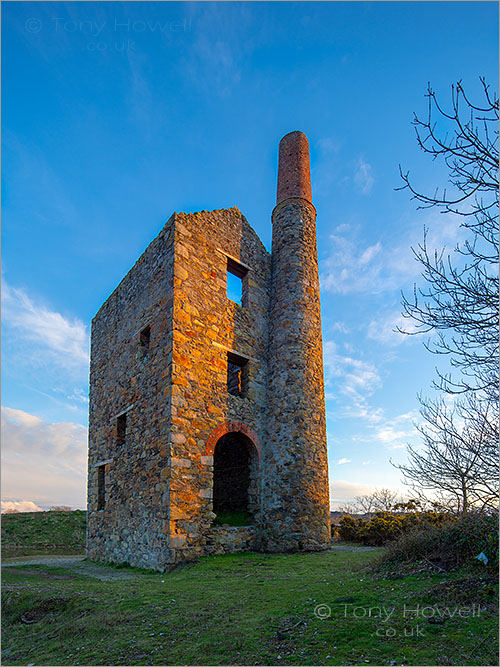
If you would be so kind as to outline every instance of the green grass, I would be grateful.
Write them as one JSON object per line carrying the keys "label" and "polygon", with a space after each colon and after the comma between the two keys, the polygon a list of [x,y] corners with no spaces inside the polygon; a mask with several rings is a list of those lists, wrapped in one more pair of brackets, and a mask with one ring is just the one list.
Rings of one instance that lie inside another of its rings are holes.
{"label": "green grass", "polygon": [[2,514],[2,557],[18,556],[38,554],[83,554],[85,549],[86,513],[83,509],[74,511],[54,511],[8,514]]}
{"label": "green grass", "polygon": [[218,512],[214,522],[215,525],[244,526],[251,525],[252,521],[250,513],[248,511],[238,510],[223,510]]}
{"label": "green grass", "polygon": [[[104,582],[60,568],[32,565],[3,568],[3,664],[70,665],[355,665],[367,664],[452,665],[498,665],[496,654],[497,619],[493,587],[476,585],[460,598],[455,594],[464,589],[464,572],[416,575],[389,579],[374,575],[371,566],[381,550],[366,552],[333,552],[281,555],[251,553],[205,558],[167,574],[130,571],[130,578]],[[446,615],[446,610],[464,609],[472,604],[481,605],[480,615],[456,614],[442,623],[428,622],[421,610],[432,606]],[[393,612],[388,620],[384,610]]]}

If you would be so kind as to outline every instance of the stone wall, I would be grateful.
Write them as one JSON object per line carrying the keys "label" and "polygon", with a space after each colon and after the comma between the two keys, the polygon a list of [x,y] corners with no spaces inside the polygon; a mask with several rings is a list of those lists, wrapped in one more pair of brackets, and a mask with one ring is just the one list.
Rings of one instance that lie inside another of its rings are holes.
{"label": "stone wall", "polygon": [[[172,318],[173,306],[174,230],[172,217],[99,311],[92,322],[91,345],[89,431],[87,556],[94,560],[126,562],[136,566],[161,568],[170,561],[168,512],[170,485],[170,404],[172,357]],[[98,510],[98,468],[104,464],[104,509]],[[118,444],[117,416],[126,411],[126,427],[125,442]],[[150,348],[141,345],[140,332],[150,326]]]}
{"label": "stone wall", "polygon": [[[87,557],[161,569],[205,554],[254,549],[281,551],[325,548],[330,537],[323,374],[315,216],[310,187],[307,138],[301,133],[290,133],[280,143],[278,203],[273,213],[273,260],[238,208],[174,214],[97,314],[92,323]],[[213,497],[214,458],[224,455],[216,443],[226,434],[232,434],[228,441],[243,443],[249,452],[249,471],[238,476],[240,487],[249,482],[248,506],[254,525],[238,528],[214,526]],[[227,271],[242,279],[243,303],[236,303],[227,297]],[[121,431],[125,414],[126,432]],[[228,366],[232,369],[228,388]]]}
{"label": "stone wall", "polygon": [[[175,221],[174,313],[173,322],[172,421],[171,447],[172,451],[171,506],[170,524],[171,546],[177,549],[176,558],[181,560],[206,553],[206,533],[212,520],[213,472],[213,452],[207,455],[206,449],[211,433],[223,424],[236,420],[245,424],[261,439],[263,434],[267,376],[267,319],[269,298],[270,258],[257,236],[237,208],[226,210],[177,215]],[[232,396],[227,389],[227,354],[229,350],[247,358],[247,396]],[[228,257],[240,263],[248,271],[243,279],[245,298],[243,307],[227,298],[227,275]],[[260,498],[254,493],[253,512],[258,523]],[[260,463],[255,451],[251,466],[254,470]]]}
{"label": "stone wall", "polygon": [[216,555],[227,554],[257,550],[260,544],[257,527],[253,526],[232,527],[223,525],[221,526],[212,526],[206,533],[205,553],[208,555]]}

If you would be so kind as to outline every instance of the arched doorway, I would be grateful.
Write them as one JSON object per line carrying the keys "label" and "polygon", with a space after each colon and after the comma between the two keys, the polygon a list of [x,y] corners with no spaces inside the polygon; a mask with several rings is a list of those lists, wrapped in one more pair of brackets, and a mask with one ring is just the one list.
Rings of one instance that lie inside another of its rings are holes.
{"label": "arched doorway", "polygon": [[218,439],[214,449],[213,470],[213,510],[216,515],[251,521],[256,508],[258,457],[256,448],[248,436],[241,432],[228,432]]}

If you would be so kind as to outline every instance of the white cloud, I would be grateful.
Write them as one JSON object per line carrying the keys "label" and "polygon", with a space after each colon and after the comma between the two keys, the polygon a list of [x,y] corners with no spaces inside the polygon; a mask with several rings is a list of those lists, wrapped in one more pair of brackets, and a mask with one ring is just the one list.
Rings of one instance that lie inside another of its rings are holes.
{"label": "white cloud", "polygon": [[373,187],[374,183],[374,178],[372,174],[372,169],[371,165],[362,158],[359,158],[355,172],[354,177],[354,181],[361,193],[366,195],[370,193]]}
{"label": "white cloud", "polygon": [[407,413],[399,415],[389,419],[385,419],[383,424],[376,426],[374,432],[374,438],[380,442],[388,449],[400,449],[405,448],[408,443],[419,437],[416,429],[413,424],[418,416],[418,410],[413,410]]}
{"label": "white cloud", "polygon": [[43,350],[47,355],[47,361],[65,368],[87,367],[89,360],[89,337],[84,323],[77,318],[69,319],[57,312],[35,302],[23,289],[11,287],[3,280],[2,297],[2,309],[3,323],[7,327],[15,330],[17,337],[34,344],[33,356],[40,360],[39,350]]}
{"label": "white cloud", "polygon": [[[336,391],[349,399],[344,401],[343,416],[368,416],[370,410],[367,404],[367,399],[375,390],[381,386],[381,380],[377,369],[373,363],[361,360],[348,355],[343,355],[338,352],[338,347],[334,341],[325,341],[323,345],[325,376],[325,384],[327,385],[329,398],[336,398]],[[379,418],[376,411],[371,411],[371,419],[376,422]]]}
{"label": "white cloud", "polygon": [[[344,322],[336,322],[328,328],[332,332],[339,332],[346,335],[350,333],[350,331]],[[346,346],[350,345],[348,343],[344,343],[345,347]]]}
{"label": "white cloud", "polygon": [[376,431],[376,436],[382,443],[387,444],[392,444],[396,441],[400,440],[406,436],[406,431],[396,431],[392,426],[386,426],[381,428]]}
{"label": "white cloud", "polygon": [[399,328],[411,334],[417,331],[416,324],[410,319],[405,317],[399,312],[388,313],[376,319],[371,320],[368,326],[367,333],[367,337],[389,346],[397,346],[405,342],[417,340],[413,336],[400,333]]}
{"label": "white cloud", "polygon": [[349,463],[353,462],[352,461],[351,459],[343,458],[342,458],[337,461],[337,465],[341,465]]}
{"label": "white cloud", "polygon": [[55,505],[66,505],[74,507],[86,507],[86,497],[87,429],[79,424],[71,423],[48,423],[40,418],[20,410],[7,407],[2,407],[2,495],[6,502],[22,502],[26,498],[30,498],[32,502],[41,507],[49,507]]}
{"label": "white cloud", "polygon": [[416,248],[422,241],[424,226],[429,228],[427,239],[427,246],[429,254],[446,247],[445,256],[454,252],[454,247],[464,238],[464,231],[460,226],[460,217],[451,215],[443,216],[432,212],[423,219],[417,218],[409,224],[406,234],[393,244],[385,245],[380,239],[375,243],[367,243],[359,227],[354,228],[350,225],[343,223],[337,226],[330,238],[332,248],[329,256],[321,262],[320,274],[321,288],[326,291],[344,294],[353,293],[364,293],[377,294],[391,290],[398,290],[413,282],[419,283],[422,266],[414,257],[411,247]]}
{"label": "white cloud", "polygon": [[[336,232],[329,237],[333,248],[329,257],[321,262],[320,275],[320,282],[322,290],[345,294],[353,292],[366,292],[377,293],[385,287],[384,270],[385,272],[384,258],[386,254],[383,246],[380,241],[374,244],[368,244],[358,243],[353,234],[352,230],[348,230]],[[342,229],[343,225],[338,228]]]}
{"label": "white cloud", "polygon": [[1,500],[1,513],[16,512],[37,512],[44,510],[32,501],[5,501]]}
{"label": "white cloud", "polygon": [[365,484],[355,483],[344,480],[336,480],[330,483],[330,497],[332,500],[333,505],[335,505],[353,502],[356,496],[365,495],[372,493],[376,490],[376,486]]}
{"label": "white cloud", "polygon": [[362,266],[372,261],[382,250],[382,246],[380,242],[378,242],[374,245],[370,246],[364,251],[359,259],[359,264]]}

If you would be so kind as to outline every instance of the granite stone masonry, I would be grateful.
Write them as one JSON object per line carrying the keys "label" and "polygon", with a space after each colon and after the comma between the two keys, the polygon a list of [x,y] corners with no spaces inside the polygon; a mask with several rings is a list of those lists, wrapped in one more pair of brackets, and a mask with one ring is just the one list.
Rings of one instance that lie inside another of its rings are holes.
{"label": "granite stone masonry", "polygon": [[[281,551],[316,550],[329,546],[329,506],[321,331],[315,223],[316,213],[311,201],[308,142],[303,132],[291,132],[280,143],[277,204],[273,213],[272,255],[268,253],[238,208],[173,215],[99,311],[92,322],[90,393],[87,556],[90,560],[118,562],[162,570],[203,555],[250,550]],[[228,279],[242,291],[239,303],[228,298]],[[227,526],[236,513],[247,525]]]}

